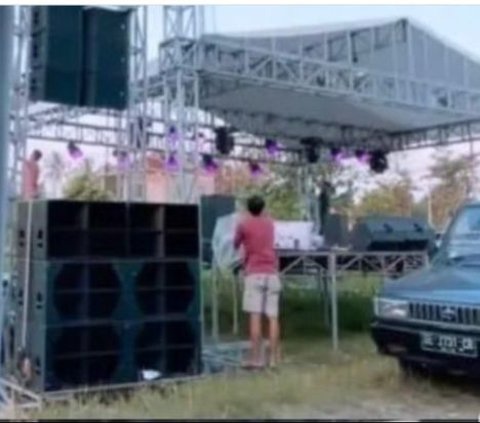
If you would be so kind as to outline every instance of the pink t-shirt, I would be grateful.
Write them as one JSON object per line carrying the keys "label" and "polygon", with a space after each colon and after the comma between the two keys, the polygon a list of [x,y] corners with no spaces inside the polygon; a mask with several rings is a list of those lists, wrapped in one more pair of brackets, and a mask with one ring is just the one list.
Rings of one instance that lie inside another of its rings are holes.
{"label": "pink t-shirt", "polygon": [[26,160],[23,166],[22,183],[23,187],[22,192],[22,196],[24,200],[31,200],[37,197],[39,192],[38,185],[39,176],[40,172],[38,164],[33,160]]}
{"label": "pink t-shirt", "polygon": [[243,245],[245,253],[245,272],[247,275],[256,274],[274,274],[278,272],[278,266],[277,259],[274,247],[274,222],[270,217],[262,215],[260,216],[249,216],[243,219],[237,227],[234,243],[236,249]]}

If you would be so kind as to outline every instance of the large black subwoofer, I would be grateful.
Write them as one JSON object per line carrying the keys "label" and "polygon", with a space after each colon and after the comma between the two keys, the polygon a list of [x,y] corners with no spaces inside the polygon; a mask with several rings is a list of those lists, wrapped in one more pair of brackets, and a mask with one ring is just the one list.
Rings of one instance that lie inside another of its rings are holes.
{"label": "large black subwoofer", "polygon": [[[34,372],[28,386],[39,392],[140,382],[144,370],[154,370],[162,378],[193,375],[201,372],[200,267],[198,207],[186,205],[59,201],[38,201],[30,204],[22,203],[19,207],[19,224],[17,236],[18,276],[13,301],[16,318],[14,327],[15,341],[12,348],[30,361]],[[27,319],[27,341],[24,347],[21,342],[24,315]],[[65,239],[81,241],[74,247],[65,245]],[[29,229],[27,219],[30,213],[33,224]],[[31,244],[27,246],[29,231]]]}

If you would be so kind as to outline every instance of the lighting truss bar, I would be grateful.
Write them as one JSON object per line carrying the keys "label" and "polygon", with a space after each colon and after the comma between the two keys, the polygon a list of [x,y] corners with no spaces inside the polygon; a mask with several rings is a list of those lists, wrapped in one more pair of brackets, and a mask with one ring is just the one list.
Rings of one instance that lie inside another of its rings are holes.
{"label": "lighting truss bar", "polygon": [[[251,155],[239,153],[232,153],[228,156],[224,156],[214,153],[213,152],[212,157],[219,160],[247,162],[254,161],[261,163],[275,164],[287,166],[298,166],[301,164],[300,160],[292,161],[292,157],[284,157],[284,160],[266,158],[262,157],[252,157]],[[37,134],[35,137],[36,140],[56,143],[66,144],[70,142],[75,142],[75,144],[80,145],[110,148],[114,148],[115,144],[110,143],[103,141],[96,141],[66,137],[43,134]],[[167,151],[165,148],[147,147],[146,152],[166,153]],[[123,149],[127,151],[135,151],[136,149],[132,147]],[[248,148],[252,146],[245,146]]]}
{"label": "lighting truss bar", "polygon": [[[51,127],[47,126],[42,127],[33,131],[29,134],[29,138],[33,140],[49,141],[53,142],[60,141],[65,143],[72,142],[79,144],[109,148],[119,148],[117,138],[126,132],[122,129],[116,128],[112,126],[102,126],[73,122],[64,122]],[[292,149],[279,148],[279,160],[272,160],[259,157],[258,153],[264,152],[265,146],[250,142],[236,142],[235,146],[247,151],[233,154],[227,157],[233,160],[253,160],[283,164],[287,162],[291,162],[291,164],[300,164],[300,155],[298,150]],[[165,149],[165,134],[161,132],[147,131],[147,137],[150,141],[147,151],[161,151]],[[188,137],[186,140],[191,146],[196,140]],[[211,145],[215,144],[213,140],[207,138],[204,142]],[[135,151],[138,150],[133,147],[125,147],[124,150]],[[252,151],[258,152],[253,158]],[[222,158],[222,156],[217,155],[216,158]]]}
{"label": "lighting truss bar", "polygon": [[[251,84],[275,86],[281,88],[288,88],[303,92],[336,96],[348,96],[362,101],[418,108],[424,110],[443,112],[448,111],[459,116],[475,115],[480,112],[480,90],[469,89],[405,77],[392,73],[384,73],[341,62],[333,62],[319,58],[312,59],[304,50],[295,55],[276,50],[271,46],[263,48],[255,47],[248,43],[247,39],[240,40],[217,36],[205,36],[196,41],[190,40],[183,42],[180,63],[174,48],[173,39],[160,44],[164,59],[164,69],[174,69],[179,66],[188,69],[200,69],[201,74],[246,81]],[[465,102],[443,104],[439,99],[438,91],[448,98],[466,97]],[[424,92],[426,96],[416,96],[415,92]],[[201,63],[195,64],[197,59],[201,57]],[[410,87],[404,90],[395,87]]]}
{"label": "lighting truss bar", "polygon": [[[325,124],[296,117],[288,118],[268,114],[254,113],[248,113],[241,111],[210,109],[216,115],[235,126],[241,128],[246,131],[260,136],[271,137],[289,140],[294,143],[299,137],[304,138],[316,136],[324,140],[322,145],[327,147],[331,145],[352,144],[360,143],[365,147],[377,147],[378,136],[383,134],[374,129],[370,129],[330,124]],[[329,142],[332,138],[335,142]]]}
{"label": "lighting truss bar", "polygon": [[395,149],[402,150],[444,146],[467,142],[480,141],[480,118],[439,125],[394,133],[390,135],[392,143]]}

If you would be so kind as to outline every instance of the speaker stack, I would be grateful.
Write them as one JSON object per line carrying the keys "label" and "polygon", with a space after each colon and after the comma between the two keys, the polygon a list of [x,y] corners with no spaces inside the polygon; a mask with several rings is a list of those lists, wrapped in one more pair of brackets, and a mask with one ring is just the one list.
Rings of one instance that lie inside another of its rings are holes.
{"label": "speaker stack", "polygon": [[[30,388],[39,392],[140,382],[146,370],[161,378],[193,375],[201,372],[201,354],[199,218],[197,206],[138,203],[55,201],[38,201],[19,205],[19,223],[17,241],[18,279],[15,298],[16,316],[16,351],[28,358],[31,367]],[[31,215],[31,231],[28,227],[29,206]]]}

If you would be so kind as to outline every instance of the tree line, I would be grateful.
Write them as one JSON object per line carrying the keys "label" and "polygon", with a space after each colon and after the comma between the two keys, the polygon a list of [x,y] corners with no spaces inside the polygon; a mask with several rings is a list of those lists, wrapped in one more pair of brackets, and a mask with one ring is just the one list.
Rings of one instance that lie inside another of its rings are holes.
{"label": "tree line", "polygon": [[[429,221],[438,230],[442,230],[457,207],[468,199],[469,193],[474,192],[476,187],[475,167],[477,161],[469,155],[454,155],[445,149],[434,153],[432,164],[426,169],[426,174],[421,180],[404,170],[389,173],[390,177],[386,180],[378,179],[368,171],[359,169],[358,165],[344,166],[331,163],[317,165],[318,185],[324,180],[330,180],[335,188],[330,204],[336,212],[346,214],[352,222],[362,216],[378,214],[419,217]],[[253,192],[261,193],[267,200],[271,212],[277,219],[302,219],[305,212],[304,205],[298,187],[298,170],[284,166],[269,166],[267,175],[257,180],[251,178],[244,164],[232,164],[231,166],[223,167],[217,176],[217,188],[219,192],[243,197]],[[365,188],[373,179],[377,180],[373,186]]]}

